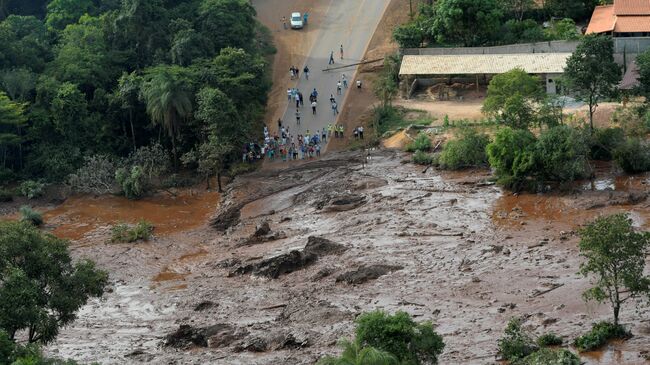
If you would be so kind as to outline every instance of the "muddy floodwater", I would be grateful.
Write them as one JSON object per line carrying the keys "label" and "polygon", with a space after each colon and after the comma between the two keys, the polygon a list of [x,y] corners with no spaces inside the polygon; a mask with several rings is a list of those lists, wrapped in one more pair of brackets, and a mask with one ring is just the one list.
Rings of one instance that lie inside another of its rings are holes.
{"label": "muddy floodwater", "polygon": [[[111,273],[111,284],[105,296],[88,304],[47,350],[52,355],[111,364],[137,363],[218,364],[312,364],[325,354],[337,353],[336,340],[353,335],[354,317],[369,310],[406,311],[418,321],[431,320],[447,343],[440,364],[497,364],[497,341],[511,316],[524,317],[524,327],[536,336],[552,331],[564,338],[566,345],[596,322],[610,318],[608,307],[582,301],[580,294],[589,286],[588,280],[576,274],[581,260],[577,248],[576,228],[600,214],[629,211],[637,226],[647,229],[649,213],[647,176],[620,178],[610,174],[591,182],[581,182],[571,192],[551,194],[510,194],[493,185],[489,171],[477,170],[448,173],[402,163],[408,156],[396,151],[373,150],[368,160],[359,152],[330,153],[321,160],[295,166],[266,169],[240,177],[230,184],[223,198],[214,193],[186,191],[173,196],[166,193],[134,203],[117,197],[74,197],[46,213],[47,224],[56,234],[72,239],[71,248],[75,257],[89,257]],[[601,351],[581,354],[584,364],[649,364],[650,309],[631,303],[624,308],[620,319],[636,335],[628,341],[613,343]],[[154,239],[146,243],[109,244],[110,226],[119,221],[134,222],[144,217],[156,226]]]}
{"label": "muddy floodwater", "polygon": [[154,224],[156,235],[167,235],[173,233],[186,231],[203,225],[209,216],[214,213],[219,200],[219,195],[214,192],[206,192],[199,189],[194,190],[188,189],[172,194],[162,193],[139,200],[129,200],[121,196],[106,195],[97,197],[89,196],[76,196],[68,199],[57,207],[46,212],[44,217],[48,224],[55,226],[53,233],[61,237],[73,240],[80,240],[97,228],[122,222],[133,223],[143,219]]}

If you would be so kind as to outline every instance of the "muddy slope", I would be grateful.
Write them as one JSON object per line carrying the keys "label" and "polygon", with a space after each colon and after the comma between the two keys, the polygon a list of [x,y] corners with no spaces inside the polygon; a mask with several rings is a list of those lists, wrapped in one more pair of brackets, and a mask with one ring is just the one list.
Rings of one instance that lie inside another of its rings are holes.
{"label": "muddy slope", "polygon": [[[507,196],[486,181],[490,176],[482,170],[459,174],[421,173],[421,169],[401,162],[406,156],[394,151],[372,151],[368,163],[362,168],[358,153],[334,153],[318,161],[279,171],[261,171],[236,180],[225,197],[220,213],[238,206],[239,218],[220,231],[209,226],[186,235],[162,239],[149,247],[139,246],[120,252],[112,247],[83,251],[115,274],[114,291],[83,310],[78,321],[63,332],[50,351],[82,360],[114,364],[141,357],[157,363],[269,364],[312,364],[324,354],[336,352],[336,339],[353,334],[354,318],[362,312],[377,309],[409,311],[417,320],[433,320],[447,345],[441,364],[494,364],[497,340],[511,315],[526,316],[525,325],[537,334],[553,331],[569,339],[584,331],[592,322],[608,318],[608,308],[584,304],[578,295],[589,283],[575,274],[580,261],[576,248],[577,238],[569,225],[526,215],[525,199],[512,206],[502,202],[520,198]],[[650,313],[647,307],[637,312],[629,306],[621,317],[637,336],[616,348],[616,357],[588,357],[589,364],[643,364],[639,353],[649,345]],[[592,215],[623,208],[649,212],[648,202],[620,198],[620,204],[589,209]],[[587,208],[581,194],[561,197],[565,205]],[[588,201],[610,201],[611,192],[589,192]],[[150,280],[161,271],[180,274],[160,283]],[[345,209],[326,209],[332,202],[354,202]],[[200,255],[190,255],[200,245]],[[284,233],[267,241],[274,232]]]}

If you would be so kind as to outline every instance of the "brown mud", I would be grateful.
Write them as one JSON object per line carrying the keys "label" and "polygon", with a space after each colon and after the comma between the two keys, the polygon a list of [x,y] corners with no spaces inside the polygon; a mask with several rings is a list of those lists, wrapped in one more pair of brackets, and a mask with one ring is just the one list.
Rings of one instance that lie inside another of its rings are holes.
{"label": "brown mud", "polygon": [[[611,314],[607,307],[584,303],[579,294],[589,286],[588,280],[575,274],[581,261],[578,253],[576,227],[600,214],[617,211],[635,212],[639,225],[645,226],[650,208],[648,200],[642,198],[646,184],[624,183],[625,191],[598,190],[546,195],[505,193],[490,183],[488,170],[447,173],[401,163],[407,156],[398,151],[373,150],[363,165],[358,152],[330,153],[319,160],[280,170],[263,170],[238,178],[230,184],[216,215],[233,207],[241,209],[240,217],[220,232],[206,225],[180,233],[157,236],[154,242],[129,245],[106,244],[96,240],[94,245],[71,246],[75,255],[89,257],[111,272],[111,291],[83,308],[77,321],[65,329],[48,350],[51,354],[114,365],[138,358],[157,363],[268,364],[312,364],[324,354],[337,352],[336,339],[352,335],[356,315],[376,309],[408,311],[417,321],[432,320],[447,343],[441,364],[496,364],[497,341],[511,316],[524,316],[526,328],[538,335],[552,330],[568,342]],[[586,364],[648,364],[641,354],[650,344],[650,308],[626,306],[621,319],[636,337],[582,357]],[[359,202],[363,196],[363,204],[349,204],[342,210],[325,209],[333,202]],[[177,340],[181,350],[161,346],[169,333]],[[285,238],[265,240],[276,232],[284,232]],[[314,242],[314,236],[326,239]]]}

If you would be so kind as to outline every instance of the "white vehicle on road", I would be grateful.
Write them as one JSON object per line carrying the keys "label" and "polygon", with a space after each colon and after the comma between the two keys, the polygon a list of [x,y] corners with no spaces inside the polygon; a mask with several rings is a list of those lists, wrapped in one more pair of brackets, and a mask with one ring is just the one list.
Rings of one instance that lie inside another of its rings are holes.
{"label": "white vehicle on road", "polygon": [[303,22],[303,18],[300,12],[293,12],[291,15],[291,28],[294,29],[302,29],[304,25]]}

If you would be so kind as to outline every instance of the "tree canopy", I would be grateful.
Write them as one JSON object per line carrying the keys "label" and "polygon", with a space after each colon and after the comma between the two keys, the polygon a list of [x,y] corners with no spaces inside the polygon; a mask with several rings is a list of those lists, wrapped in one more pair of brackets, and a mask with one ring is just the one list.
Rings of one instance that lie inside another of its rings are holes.
{"label": "tree canopy", "polygon": [[27,340],[31,342],[48,343],[55,338],[60,328],[75,319],[76,312],[91,297],[101,296],[107,281],[107,274],[95,268],[94,262],[88,261],[73,262],[68,252],[67,242],[52,235],[41,232],[30,224],[16,222],[0,222],[0,329],[5,331],[12,341],[19,331],[25,331]]}
{"label": "tree canopy", "polygon": [[650,299],[650,276],[644,275],[645,261],[645,255],[650,251],[650,234],[646,232],[636,232],[629,217],[625,214],[615,214],[608,216],[600,217],[583,228],[579,231],[581,239],[579,246],[581,254],[585,257],[586,261],[580,266],[580,273],[586,276],[594,276],[593,286],[584,292],[584,299],[607,303],[612,307],[614,324],[618,325],[621,306],[629,300],[643,294]]}
{"label": "tree canopy", "polygon": [[[2,99],[3,105],[20,106],[20,129],[13,120],[0,121],[0,149],[4,150],[3,175],[15,178],[43,178],[55,182],[64,180],[84,164],[84,156],[101,155],[123,158],[133,151],[159,142],[165,150],[178,157],[190,151],[197,151],[207,139],[204,133],[211,127],[229,149],[224,152],[224,166],[236,161],[242,144],[256,138],[251,133],[261,125],[270,83],[270,69],[266,57],[272,49],[250,3],[244,0],[198,0],[176,1],[154,0],[71,0],[33,1],[29,6],[13,0],[0,1],[0,90],[9,100]],[[232,106],[237,112],[231,118],[217,123],[215,118],[198,117],[199,113]],[[220,90],[219,97],[201,99],[196,95],[205,88]]]}
{"label": "tree canopy", "polygon": [[568,88],[574,93],[577,98],[586,102],[589,107],[589,119],[591,131],[594,132],[593,117],[594,113],[599,101],[606,97],[614,95],[615,87],[620,80],[621,76],[621,70],[614,60],[613,41],[610,36],[594,35],[588,35],[582,39],[576,50],[569,58],[566,65],[564,79]]}

